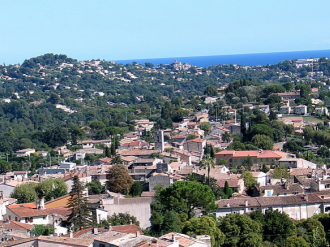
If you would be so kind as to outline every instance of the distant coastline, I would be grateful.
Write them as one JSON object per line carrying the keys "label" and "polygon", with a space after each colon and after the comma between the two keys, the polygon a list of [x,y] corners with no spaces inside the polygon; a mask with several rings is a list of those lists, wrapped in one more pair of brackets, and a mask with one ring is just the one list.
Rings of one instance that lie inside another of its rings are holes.
{"label": "distant coastline", "polygon": [[187,57],[158,58],[144,59],[115,60],[116,63],[120,63],[125,64],[135,62],[142,64],[148,62],[152,63],[156,66],[159,64],[170,64],[175,60],[179,61],[183,63],[187,63],[201,67],[206,67],[219,64],[235,64],[247,66],[254,66],[272,64],[276,64],[284,60],[300,59],[309,58],[316,58],[325,57],[330,58],[330,50],[316,50],[312,51],[301,51],[287,52],[265,53],[246,54],[226,55],[205,56]]}

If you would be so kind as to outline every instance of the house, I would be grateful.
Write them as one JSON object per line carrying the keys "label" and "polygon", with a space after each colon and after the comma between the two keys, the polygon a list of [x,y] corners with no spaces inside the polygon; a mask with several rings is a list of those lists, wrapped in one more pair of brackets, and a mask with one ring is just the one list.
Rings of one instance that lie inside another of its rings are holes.
{"label": "house", "polygon": [[11,220],[12,221],[0,221],[0,228],[6,233],[4,237],[2,234],[2,241],[7,240],[12,238],[14,239],[18,239],[22,238],[22,239],[31,237],[32,231],[32,229],[35,227],[32,225],[23,223]]}
{"label": "house", "polygon": [[290,158],[284,157],[278,160],[277,159],[277,164],[286,166],[288,168],[300,168],[305,169],[310,168],[315,169],[317,168],[317,164],[314,163],[303,159],[301,158]]}
{"label": "house", "polygon": [[164,239],[171,240],[175,243],[176,242],[179,244],[176,246],[185,247],[211,247],[211,239],[209,235],[196,236],[196,238],[184,234],[173,232],[169,233],[168,233],[160,237],[160,239]]}
{"label": "house", "polygon": [[61,226],[62,222],[65,221],[71,212],[69,208],[65,207],[49,208],[47,209],[45,208],[43,199],[42,198],[38,204],[35,203],[17,204],[7,206],[7,211],[5,217],[6,219],[28,224],[38,224],[49,225],[47,224],[53,225],[55,233],[60,234],[67,234],[67,228]]}
{"label": "house", "polygon": [[154,122],[152,122],[147,119],[144,119],[140,120],[135,120],[135,128],[136,130],[140,129],[144,129],[143,130],[148,132],[151,131],[151,130],[154,126]]}
{"label": "house", "polygon": [[155,186],[159,185],[165,188],[169,187],[173,182],[173,178],[166,174],[158,174],[151,176],[149,179],[149,190],[150,192],[154,192],[155,190]]}
{"label": "house", "polygon": [[270,109],[269,105],[259,105],[258,107],[260,111],[264,112],[265,114],[269,114],[270,110]]}
{"label": "house", "polygon": [[204,112],[200,112],[200,113],[195,114],[195,122],[200,122],[198,123],[205,122],[209,122],[209,117],[208,113]]}
{"label": "house", "polygon": [[98,223],[100,220],[107,219],[107,216],[111,216],[116,213],[116,214],[121,213],[127,213],[137,218],[140,223],[141,228],[145,229],[151,226],[150,219],[151,221],[151,210],[150,206],[152,199],[148,197],[132,198],[123,198],[120,196],[115,196],[117,197],[102,199],[101,201],[102,209],[96,209],[96,215],[105,216],[101,211],[106,212],[105,218],[97,217]]}
{"label": "house", "polygon": [[157,164],[162,162],[162,160],[157,158],[146,158],[142,159],[142,158],[140,159],[136,159],[132,164],[130,167],[132,168],[133,167],[147,167],[156,166]]}
{"label": "house", "polygon": [[259,164],[259,165],[263,164],[270,165],[275,164],[277,160],[281,159],[283,157],[293,157],[295,156],[288,153],[278,151],[264,150],[239,151],[231,150],[225,150],[220,152],[216,153],[216,159],[218,164],[221,160],[225,160],[227,163],[227,165],[232,167],[234,166],[236,167],[242,164],[247,157],[249,156],[253,159],[253,164]]}
{"label": "house", "polygon": [[279,196],[286,196],[299,194],[303,194],[304,190],[301,185],[300,185],[296,183],[292,183],[287,181],[288,182],[283,183],[279,185],[273,185],[259,186],[255,187],[254,192],[254,196],[260,197]]}
{"label": "house", "polygon": [[17,157],[22,157],[31,156],[29,155],[36,152],[34,148],[26,148],[28,149],[24,149],[16,151],[16,153],[15,153]]}
{"label": "house", "polygon": [[285,103],[291,100],[294,100],[300,96],[300,92],[298,91],[294,91],[296,92],[291,92],[279,93],[275,93],[281,97],[283,103]]}
{"label": "house", "polygon": [[192,157],[190,153],[186,151],[183,151],[175,149],[171,151],[171,155],[172,154],[179,157],[179,158],[182,162],[187,164],[189,166],[193,165],[192,164]]}
{"label": "house", "polygon": [[294,109],[295,114],[302,115],[304,115],[308,113],[307,108],[307,106],[305,105],[298,105],[300,106],[295,106]]}
{"label": "house", "polygon": [[109,139],[105,139],[107,140],[86,140],[80,141],[79,140],[78,145],[82,146],[83,149],[88,148],[93,148],[97,145],[101,145],[100,144],[110,147],[111,145],[111,140]]}
{"label": "house", "polygon": [[196,151],[199,152],[203,152],[203,150],[206,144],[206,141],[204,139],[198,138],[194,138],[196,139],[188,140],[184,145],[184,149],[188,151],[188,152],[192,152]]}
{"label": "house", "polygon": [[318,115],[327,116],[329,114],[328,109],[329,108],[323,107],[318,107],[316,108],[315,109],[315,114]]}
{"label": "house", "polygon": [[266,173],[262,172],[252,172],[251,171],[252,175],[257,182],[260,186],[264,186],[268,184],[267,177]]}
{"label": "house", "polygon": [[73,247],[93,247],[93,239],[89,238],[90,239],[78,239],[65,237],[47,236],[41,236],[37,237],[33,237],[24,239],[13,240],[7,241],[2,243],[2,246],[9,246],[22,247],[31,246],[46,247],[50,246]]}
{"label": "house", "polygon": [[268,209],[278,210],[287,214],[291,218],[295,220],[307,219],[313,216],[313,215],[330,211],[330,199],[329,195],[319,195],[315,193],[309,193],[311,194],[301,195],[279,196],[253,197],[236,197],[229,199],[222,199],[215,202],[218,206],[218,210],[214,213],[217,218],[225,216],[231,213],[249,214],[250,213],[257,210],[261,210],[263,214]]}
{"label": "house", "polygon": [[100,234],[92,237],[94,237],[94,241],[93,246],[102,247],[115,247],[138,246],[145,241],[147,242],[151,242],[154,238],[149,236],[141,235],[138,233],[125,233],[116,231],[112,229],[108,229],[110,230],[106,230]]}
{"label": "house", "polygon": [[289,106],[281,106],[280,108],[280,112],[283,114],[290,114],[291,112],[291,107]]}
{"label": "house", "polygon": [[24,181],[28,179],[28,172],[26,171],[15,171],[14,171],[12,176],[11,174],[12,179],[16,181]]}
{"label": "house", "polygon": [[295,129],[299,129],[304,126],[303,117],[301,116],[297,117],[287,117],[279,119],[279,121],[281,121],[285,123],[286,124],[293,125]]}
{"label": "house", "polygon": [[122,156],[134,156],[140,158],[149,158],[151,154],[161,153],[160,152],[160,150],[123,150],[123,151],[119,153]]}
{"label": "house", "polygon": [[219,187],[219,188],[223,189],[225,188],[225,184],[227,181],[229,188],[230,188],[234,191],[232,192],[237,192],[241,194],[243,193],[245,187],[244,184],[244,180],[242,179],[218,179],[217,182],[216,182]]}

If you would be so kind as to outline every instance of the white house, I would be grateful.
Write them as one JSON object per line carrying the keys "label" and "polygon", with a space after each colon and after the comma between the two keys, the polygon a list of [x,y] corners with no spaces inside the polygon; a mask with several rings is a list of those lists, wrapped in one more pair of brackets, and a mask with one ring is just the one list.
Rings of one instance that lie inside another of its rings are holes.
{"label": "white house", "polygon": [[257,182],[260,186],[264,186],[267,185],[267,177],[266,173],[262,172],[252,172],[253,177],[255,178]]}
{"label": "white house", "polygon": [[33,148],[26,148],[28,149],[24,149],[16,151],[16,156],[19,157],[23,157],[30,156],[30,154],[34,153],[37,151]]}

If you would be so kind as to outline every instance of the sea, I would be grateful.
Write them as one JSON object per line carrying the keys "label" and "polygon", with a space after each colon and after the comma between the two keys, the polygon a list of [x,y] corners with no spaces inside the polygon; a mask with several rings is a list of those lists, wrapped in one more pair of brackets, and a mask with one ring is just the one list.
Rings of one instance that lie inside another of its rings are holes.
{"label": "sea", "polygon": [[186,63],[200,67],[208,67],[213,65],[224,64],[233,64],[246,66],[271,65],[280,63],[281,61],[288,60],[299,59],[318,58],[323,57],[330,58],[330,50],[314,50],[312,51],[302,51],[286,52],[264,53],[247,54],[225,55],[206,56],[184,57],[159,58],[143,59],[117,60],[114,61],[117,63],[127,64],[131,63],[136,62],[140,64],[144,64],[147,62],[149,62],[156,66],[160,64],[171,64],[176,60],[182,63]]}

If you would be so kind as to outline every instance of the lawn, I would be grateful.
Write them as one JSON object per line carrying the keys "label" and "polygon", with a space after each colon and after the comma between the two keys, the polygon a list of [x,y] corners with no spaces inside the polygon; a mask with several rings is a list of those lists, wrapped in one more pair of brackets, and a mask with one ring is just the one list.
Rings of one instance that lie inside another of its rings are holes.
{"label": "lawn", "polygon": [[304,122],[317,123],[322,123],[325,121],[322,119],[310,116],[303,116],[303,118]]}

